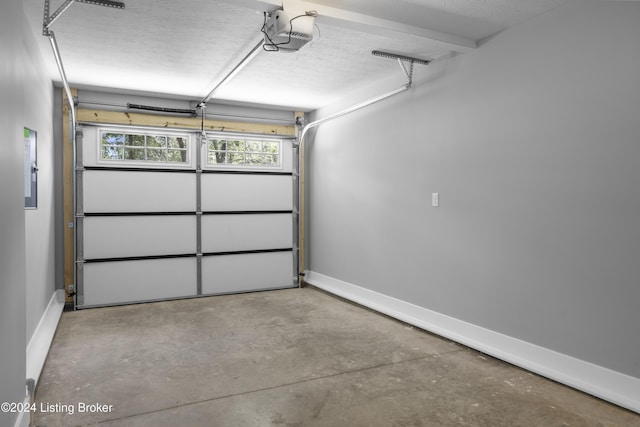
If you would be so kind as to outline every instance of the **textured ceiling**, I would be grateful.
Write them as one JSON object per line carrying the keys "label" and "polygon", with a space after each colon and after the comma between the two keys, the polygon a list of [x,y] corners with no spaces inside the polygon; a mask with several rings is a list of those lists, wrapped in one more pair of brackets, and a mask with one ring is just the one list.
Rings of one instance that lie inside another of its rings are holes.
{"label": "textured ceiling", "polygon": [[[385,79],[392,73],[400,73],[395,62],[369,55],[371,50],[380,49],[432,59],[452,51],[468,51],[470,47],[457,45],[457,40],[472,44],[481,39],[516,24],[567,0],[315,0],[311,2],[298,2],[306,9],[311,6],[319,12],[313,41],[296,53],[262,52],[232,80],[215,93],[214,100],[256,103],[306,110],[312,110],[332,102],[347,91]],[[159,94],[201,100],[213,87],[261,38],[264,11],[277,9],[283,1],[269,0],[245,0],[227,1],[205,0],[127,0],[125,11],[78,3],[72,4],[51,27],[56,36],[68,79],[72,86],[103,88],[109,90]],[[50,46],[42,33],[44,0],[24,0],[25,11],[54,81],[61,81]],[[63,0],[51,0],[52,13],[62,4]],[[285,6],[295,4],[295,0],[285,0]]]}

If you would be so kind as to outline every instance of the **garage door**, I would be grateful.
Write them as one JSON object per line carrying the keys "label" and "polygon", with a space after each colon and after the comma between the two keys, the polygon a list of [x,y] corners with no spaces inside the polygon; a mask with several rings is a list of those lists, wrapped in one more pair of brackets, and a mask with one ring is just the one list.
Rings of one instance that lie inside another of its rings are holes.
{"label": "garage door", "polygon": [[296,207],[297,181],[294,171],[294,145],[292,140],[249,135],[208,134],[204,137],[198,134],[178,131],[86,126],[78,136],[76,185],[77,225],[76,259],[77,307],[82,308],[159,300],[292,287],[296,285],[297,271],[295,245],[297,222]]}

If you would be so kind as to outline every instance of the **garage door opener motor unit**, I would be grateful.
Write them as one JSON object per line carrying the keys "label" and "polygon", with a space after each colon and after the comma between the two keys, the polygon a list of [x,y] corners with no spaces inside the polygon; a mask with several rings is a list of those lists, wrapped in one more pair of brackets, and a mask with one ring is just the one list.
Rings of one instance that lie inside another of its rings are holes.
{"label": "garage door opener motor unit", "polygon": [[267,13],[263,29],[264,37],[264,49],[268,51],[272,51],[295,52],[312,40],[316,13],[315,11],[308,11],[297,14],[282,10],[278,10]]}

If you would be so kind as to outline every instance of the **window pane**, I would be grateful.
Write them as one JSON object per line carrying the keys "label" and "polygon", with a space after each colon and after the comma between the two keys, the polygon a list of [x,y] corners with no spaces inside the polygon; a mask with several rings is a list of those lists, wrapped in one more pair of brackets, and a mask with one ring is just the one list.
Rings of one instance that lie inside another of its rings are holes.
{"label": "window pane", "polygon": [[166,137],[162,136],[146,136],[146,140],[148,148],[149,147],[166,147]]}
{"label": "window pane", "polygon": [[167,154],[165,150],[163,149],[158,149],[148,148],[147,151],[147,160],[151,161],[166,162],[167,160]]}
{"label": "window pane", "polygon": [[167,144],[169,148],[178,148],[182,149],[186,148],[186,138],[182,137],[167,137]]}
{"label": "window pane", "polygon": [[263,154],[247,154],[247,164],[256,165],[267,165],[269,164],[269,160],[267,159],[267,155]]}
{"label": "window pane", "polygon": [[145,144],[144,135],[140,135],[127,134],[125,137],[126,145],[129,146],[139,146],[144,147]]}
{"label": "window pane", "polygon": [[243,153],[237,153],[231,152],[229,153],[228,154],[228,163],[233,164],[244,164],[245,162],[245,154]]}
{"label": "window pane", "polygon": [[102,149],[102,159],[105,160],[122,160],[123,158],[123,149],[122,147],[112,146],[103,146]]}
{"label": "window pane", "polygon": [[226,153],[224,152],[210,152],[208,156],[208,164],[222,164],[226,163]]}
{"label": "window pane", "polygon": [[246,141],[246,151],[249,152],[261,152],[262,150],[262,143],[259,141]]}
{"label": "window pane", "polygon": [[99,145],[101,160],[108,160],[167,163],[178,164],[189,164],[191,160],[189,154],[191,141],[189,135],[183,134],[160,134],[148,135],[141,128],[140,133],[134,130],[130,132],[119,132],[115,130],[101,130]]}
{"label": "window pane", "polygon": [[277,156],[274,157],[273,155],[265,154],[260,154],[260,164],[264,166],[277,166]]}
{"label": "window pane", "polygon": [[209,150],[214,151],[225,151],[227,148],[227,141],[225,140],[220,140],[212,139],[210,140],[209,141]]}
{"label": "window pane", "polygon": [[104,132],[102,135],[102,144],[105,145],[122,145],[124,141],[124,135],[119,133],[112,133]]}
{"label": "window pane", "polygon": [[171,150],[171,149],[167,151],[168,156],[168,160],[169,162],[178,163],[185,163],[186,161],[186,150]]}
{"label": "window pane", "polygon": [[245,142],[241,140],[235,140],[231,141],[228,141],[227,148],[228,151],[243,152],[245,151]]}
{"label": "window pane", "polygon": [[144,148],[126,148],[125,151],[125,159],[128,160],[145,160],[145,152]]}
{"label": "window pane", "polygon": [[279,149],[280,145],[278,142],[264,142],[263,145],[263,152],[268,153],[275,154],[279,153]]}
{"label": "window pane", "polygon": [[233,165],[255,167],[269,167],[280,166],[281,162],[280,154],[281,148],[281,141],[275,141],[244,140],[238,139],[230,140],[208,139],[207,165]]}

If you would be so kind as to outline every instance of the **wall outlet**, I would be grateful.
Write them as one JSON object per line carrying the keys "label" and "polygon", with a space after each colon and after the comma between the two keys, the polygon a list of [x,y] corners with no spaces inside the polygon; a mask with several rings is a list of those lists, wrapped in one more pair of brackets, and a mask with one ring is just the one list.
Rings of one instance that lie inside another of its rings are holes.
{"label": "wall outlet", "polygon": [[432,193],[431,199],[432,207],[438,207],[439,205],[439,193]]}

